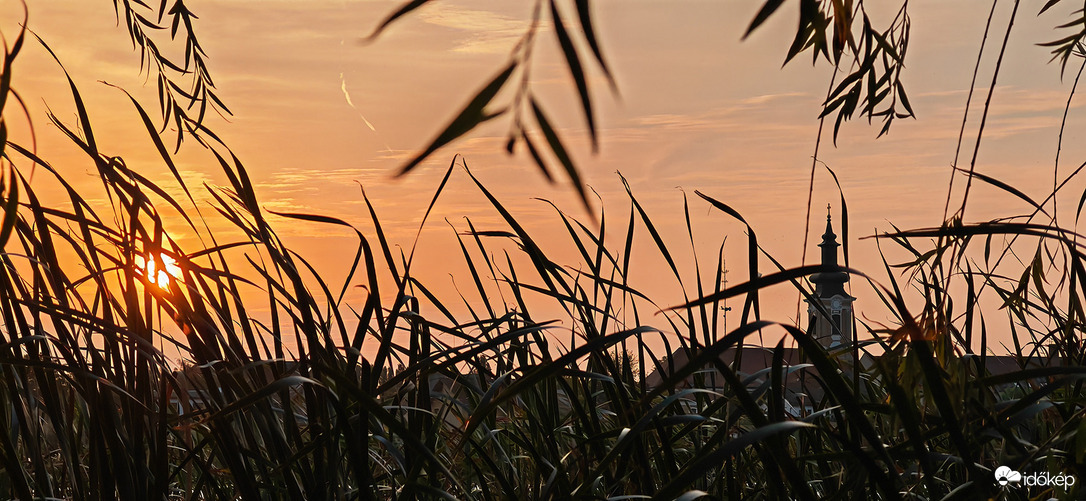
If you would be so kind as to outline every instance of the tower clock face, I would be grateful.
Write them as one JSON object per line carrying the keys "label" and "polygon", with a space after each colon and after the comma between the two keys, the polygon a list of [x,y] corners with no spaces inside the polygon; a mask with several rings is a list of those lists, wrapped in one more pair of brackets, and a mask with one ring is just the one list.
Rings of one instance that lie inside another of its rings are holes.
{"label": "tower clock face", "polygon": [[836,298],[832,300],[831,305],[834,310],[838,310],[841,308],[842,304],[841,300]]}

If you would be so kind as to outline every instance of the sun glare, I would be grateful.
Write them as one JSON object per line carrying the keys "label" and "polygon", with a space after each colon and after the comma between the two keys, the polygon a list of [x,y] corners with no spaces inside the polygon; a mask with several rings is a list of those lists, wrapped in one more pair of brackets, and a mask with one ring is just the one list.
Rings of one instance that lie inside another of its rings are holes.
{"label": "sun glare", "polygon": [[141,257],[137,257],[137,264],[144,274],[148,278],[159,287],[165,289],[169,287],[171,279],[179,279],[181,275],[181,270],[172,257],[163,254],[158,257],[164,267],[159,270],[155,260]]}

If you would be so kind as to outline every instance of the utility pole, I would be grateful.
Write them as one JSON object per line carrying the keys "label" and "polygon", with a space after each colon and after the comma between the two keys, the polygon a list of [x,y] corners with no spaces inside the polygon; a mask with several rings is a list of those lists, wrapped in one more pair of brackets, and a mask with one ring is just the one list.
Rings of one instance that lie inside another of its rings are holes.
{"label": "utility pole", "polygon": [[[727,298],[724,298],[722,307],[723,315],[723,323],[725,336],[728,332],[727,323],[727,312],[731,310],[731,308],[727,306]],[[728,281],[727,278],[728,271],[726,267],[726,263],[722,258],[722,266],[721,277],[722,290],[726,290]],[[714,343],[716,340],[716,333],[714,333]]]}

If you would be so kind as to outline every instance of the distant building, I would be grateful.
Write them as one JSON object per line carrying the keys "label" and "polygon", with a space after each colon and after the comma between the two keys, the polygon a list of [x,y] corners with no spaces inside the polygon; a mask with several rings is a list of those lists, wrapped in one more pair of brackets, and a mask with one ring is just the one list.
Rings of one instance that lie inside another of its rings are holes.
{"label": "distant building", "polygon": [[[844,286],[849,280],[849,274],[844,271],[826,271],[811,275],[810,281],[815,284],[814,300],[805,300],[808,304],[808,326],[807,333],[829,351],[837,350],[852,345],[855,340],[853,329],[853,303],[856,299],[847,293]],[[838,268],[837,254],[839,246],[836,235],[833,231],[831,219],[827,213],[826,229],[819,246],[821,250],[821,266],[828,268]]]}
{"label": "distant building", "polygon": [[[815,287],[811,300],[806,300],[808,319],[806,332],[847,367],[851,365],[852,355],[849,349],[855,341],[853,329],[853,304],[856,299],[846,292],[845,285],[850,279],[848,272],[839,270],[816,273],[809,278]],[[820,400],[825,392],[819,384],[803,384],[800,370],[789,370],[806,362],[800,348],[784,347],[782,355],[782,365],[786,372],[784,380],[786,405],[789,413],[798,416],[801,409],[808,412],[812,409],[812,402]],[[729,365],[750,387],[766,384],[770,378],[769,374],[773,361],[773,347],[743,345],[741,350],[731,346],[720,355],[720,360]],[[681,347],[655,371],[645,379],[648,386],[659,386],[668,376],[689,363],[691,352]],[[827,225],[821,241],[821,265],[829,269],[840,268],[837,255],[840,245],[832,228],[831,218],[827,214]],[[713,366],[706,366],[684,381],[683,387],[723,388],[724,380]]]}
{"label": "distant building", "polygon": [[[856,339],[854,331],[854,298],[844,288],[850,277],[838,263],[838,242],[828,215],[826,228],[821,240],[821,264],[826,270],[809,276],[815,288],[807,302],[807,334],[824,348],[829,356],[837,360],[839,370],[848,375],[845,380],[853,381],[853,361]],[[728,392],[727,384],[717,368],[726,364],[754,395],[770,383],[775,348],[744,344],[740,347],[732,346],[722,352],[718,360],[705,363],[673,388],[678,389],[694,387]],[[784,409],[789,414],[798,417],[809,414],[826,395],[824,387],[808,374],[817,374],[817,370],[806,364],[810,361],[799,348],[783,347],[782,354]],[[1061,357],[1037,353],[1030,356],[965,354],[962,359],[981,367],[986,375],[996,376],[1029,369],[1063,364]],[[668,382],[669,376],[687,367],[699,352],[698,348],[681,348],[659,362],[656,370],[645,379],[648,387],[656,387]],[[875,367],[881,356],[864,352],[859,358],[860,370],[868,375],[862,379],[861,387],[852,389],[857,393],[868,394],[872,385],[878,386],[879,371]],[[1034,387],[1043,382],[1043,378],[1032,378],[996,386],[1002,389],[1010,389],[1017,386]]]}

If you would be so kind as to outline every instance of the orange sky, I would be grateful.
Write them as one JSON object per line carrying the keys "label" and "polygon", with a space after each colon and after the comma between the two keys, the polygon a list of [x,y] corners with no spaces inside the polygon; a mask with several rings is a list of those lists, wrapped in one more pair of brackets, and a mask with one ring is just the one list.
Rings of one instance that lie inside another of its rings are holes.
{"label": "orange sky", "polygon": [[[549,186],[524,153],[509,158],[502,149],[507,123],[486,127],[440,151],[404,180],[390,177],[403,160],[425,145],[476,90],[499,68],[525,25],[529,2],[443,0],[422,8],[369,45],[358,43],[396,3],[385,1],[321,0],[193,0],[186,3],[200,18],[196,26],[220,94],[235,115],[209,122],[246,164],[267,209],[328,214],[369,228],[356,180],[366,187],[393,241],[409,244],[436,183],[454,153],[463,154],[475,173],[534,230],[557,239],[564,231],[549,206],[532,197],[550,198],[571,215],[585,217],[567,181]],[[791,2],[746,42],[739,38],[761,2],[604,0],[595,2],[599,34],[622,96],[610,96],[597,68],[591,68],[602,144],[598,154],[591,154],[573,88],[550,33],[545,33],[533,72],[537,87],[589,184],[601,194],[616,231],[629,210],[617,171],[622,171],[646,209],[660,221],[682,222],[682,194],[699,190],[737,208],[758,232],[761,244],[787,267],[800,265],[808,186],[819,108],[831,70],[824,62],[812,68],[806,56],[780,69],[796,18]],[[882,275],[873,240],[854,239],[882,230],[938,225],[973,66],[990,2],[911,1],[912,37],[904,78],[918,119],[898,121],[888,136],[875,141],[878,127],[860,119],[843,127],[836,149],[826,138],[819,157],[838,173],[850,208],[853,266]],[[992,105],[977,170],[1005,181],[1042,200],[1050,187],[1059,123],[1070,87],[1039,43],[1055,39],[1051,27],[1067,20],[1066,14],[1020,11]],[[169,178],[123,94],[96,82],[102,79],[129,89],[154,110],[154,86],[138,74],[139,62],[123,28],[116,27],[110,3],[75,0],[28,0],[31,27],[50,43],[84,93],[105,147],[167,182]],[[46,104],[63,119],[75,120],[62,76],[40,48],[29,43],[16,67],[16,86],[30,105],[43,150],[74,179],[94,187],[93,167],[63,142],[43,117]],[[439,289],[450,286],[448,254],[459,252],[445,219],[462,231],[466,215],[481,229],[504,229],[495,213],[463,175],[457,175],[423,234],[417,274]],[[707,263],[724,237],[733,281],[744,275],[746,246],[742,225],[692,199],[698,251]],[[353,254],[353,235],[319,226],[279,220],[279,230],[323,270],[335,274]],[[683,302],[673,279],[642,233],[634,284],[665,305]],[[1025,212],[1027,206],[987,187],[976,187],[969,215],[974,220]],[[1075,101],[1065,133],[1061,172],[1068,172],[1086,156],[1081,101]],[[182,153],[179,164],[191,183],[227,184],[211,157],[198,151]],[[820,234],[825,203],[839,199],[831,179],[820,169],[814,188],[813,233]],[[771,296],[768,315],[787,319],[795,314],[795,294]],[[660,228],[677,249],[688,250],[684,225],[673,223]],[[4,34],[13,33],[18,3],[1,0]],[[882,310],[863,309],[874,297],[854,287],[860,311],[876,320],[888,319]],[[979,88],[988,86],[995,47],[983,61]],[[873,23],[885,25],[895,13],[871,4]],[[997,9],[994,39],[1000,39],[1010,5]],[[1060,201],[1066,208],[1075,204],[1081,185]],[[692,261],[679,259],[684,273],[692,274]],[[471,278],[460,274],[456,283],[465,289]]]}

